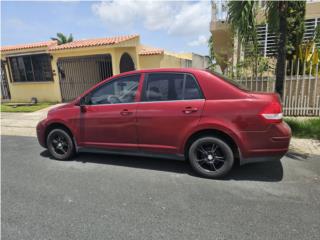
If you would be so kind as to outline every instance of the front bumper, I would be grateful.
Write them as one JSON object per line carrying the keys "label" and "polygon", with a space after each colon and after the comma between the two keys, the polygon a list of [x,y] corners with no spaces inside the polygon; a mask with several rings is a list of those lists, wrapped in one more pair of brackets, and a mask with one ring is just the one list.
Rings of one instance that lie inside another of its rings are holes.
{"label": "front bumper", "polygon": [[45,119],[41,121],[40,121],[37,126],[36,128],[37,136],[38,141],[41,146],[45,148],[48,146],[46,146],[45,133],[46,125],[46,121]]}

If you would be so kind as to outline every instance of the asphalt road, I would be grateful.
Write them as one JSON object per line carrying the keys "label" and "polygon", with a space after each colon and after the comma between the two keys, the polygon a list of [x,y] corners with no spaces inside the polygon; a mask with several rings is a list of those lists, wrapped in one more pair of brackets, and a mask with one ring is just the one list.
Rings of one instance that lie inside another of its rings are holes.
{"label": "asphalt road", "polygon": [[279,163],[265,163],[249,165],[235,169],[229,177],[223,180],[212,180],[200,178],[193,175],[188,165],[184,162],[169,160],[105,155],[83,154],[77,157],[74,161],[64,162],[51,159],[46,151],[38,145],[36,138],[26,137],[2,136],[2,167],[1,171],[2,199],[2,239],[42,239],[149,239],[256,239],[319,239],[320,233],[320,156],[314,156],[306,159],[285,157]]}

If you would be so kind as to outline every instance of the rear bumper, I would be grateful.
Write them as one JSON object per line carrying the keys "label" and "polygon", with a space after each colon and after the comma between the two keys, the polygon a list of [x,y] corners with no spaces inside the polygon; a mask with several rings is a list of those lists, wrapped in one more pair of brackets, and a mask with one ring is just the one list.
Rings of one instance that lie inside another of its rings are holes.
{"label": "rear bumper", "polygon": [[249,163],[271,161],[279,160],[288,152],[291,136],[291,130],[289,126],[284,122],[279,124],[275,124],[270,126],[267,131],[259,132],[244,132],[243,136],[245,140],[245,144],[246,148],[241,150],[241,158],[240,163],[241,165]]}
{"label": "rear bumper", "polygon": [[243,165],[251,163],[256,163],[267,162],[271,162],[280,161],[280,159],[284,156],[282,155],[276,155],[272,156],[262,157],[257,157],[245,158],[241,159],[240,164],[241,165]]}

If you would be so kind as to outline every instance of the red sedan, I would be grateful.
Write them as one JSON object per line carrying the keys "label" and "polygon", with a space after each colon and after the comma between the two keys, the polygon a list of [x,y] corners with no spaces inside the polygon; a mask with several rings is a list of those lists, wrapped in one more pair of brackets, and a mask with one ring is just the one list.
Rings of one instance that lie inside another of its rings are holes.
{"label": "red sedan", "polygon": [[43,147],[47,148],[54,158],[61,160],[71,159],[76,153],[84,151],[100,152],[184,159],[190,162],[193,169],[202,176],[212,178],[218,178],[228,173],[236,163],[242,164],[261,161],[278,160],[287,152],[291,136],[291,131],[287,124],[282,120],[282,110],[280,101],[276,94],[251,92],[242,89],[233,82],[220,75],[203,70],[183,68],[132,71],[114,76],[101,82],[84,93],[72,102],[56,108],[49,111],[47,118],[41,121],[36,128],[39,142]]}

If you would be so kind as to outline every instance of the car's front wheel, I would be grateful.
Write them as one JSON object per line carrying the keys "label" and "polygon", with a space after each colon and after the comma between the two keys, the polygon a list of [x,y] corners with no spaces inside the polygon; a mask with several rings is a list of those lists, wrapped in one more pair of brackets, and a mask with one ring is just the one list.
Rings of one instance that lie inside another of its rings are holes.
{"label": "car's front wheel", "polygon": [[50,131],[47,137],[47,147],[50,153],[55,159],[62,160],[66,160],[70,159],[74,155],[75,149],[74,144],[71,137],[69,133],[63,129],[58,128]]}
{"label": "car's front wheel", "polygon": [[218,178],[224,176],[231,170],[234,163],[234,155],[232,150],[230,146],[224,141],[218,138],[206,136],[207,137],[202,137],[194,141],[191,145],[188,152],[189,160],[190,163],[195,172],[204,177],[211,178]]}

